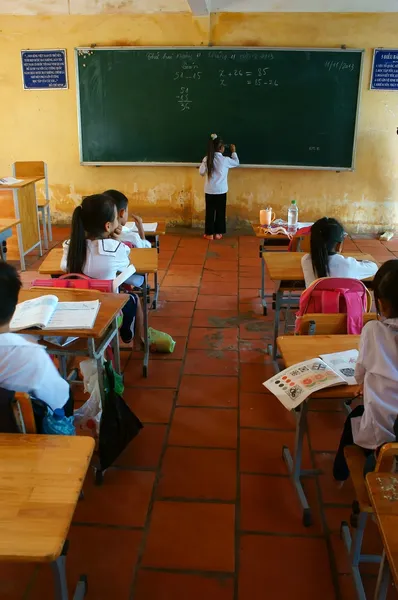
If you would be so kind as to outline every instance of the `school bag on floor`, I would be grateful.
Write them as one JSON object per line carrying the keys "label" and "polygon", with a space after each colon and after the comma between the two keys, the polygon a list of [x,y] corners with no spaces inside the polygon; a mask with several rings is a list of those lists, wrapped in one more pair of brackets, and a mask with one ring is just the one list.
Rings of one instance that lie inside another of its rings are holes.
{"label": "school bag on floor", "polygon": [[334,278],[330,277],[316,280],[303,292],[300,298],[299,309],[296,315],[295,333],[299,333],[300,327],[301,317],[307,313],[326,314],[347,314],[347,333],[360,335],[363,327],[363,312],[370,312],[372,301],[370,293],[362,282],[358,280],[349,278]]}

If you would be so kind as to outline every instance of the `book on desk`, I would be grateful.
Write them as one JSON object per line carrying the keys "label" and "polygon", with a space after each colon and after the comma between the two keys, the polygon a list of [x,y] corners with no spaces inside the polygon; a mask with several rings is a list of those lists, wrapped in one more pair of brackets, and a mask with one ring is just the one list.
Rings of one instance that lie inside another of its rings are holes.
{"label": "book on desk", "polygon": [[282,404],[289,410],[293,410],[314,393],[329,387],[343,385],[356,385],[355,374],[355,368],[358,357],[358,349],[330,354],[324,354],[319,357],[296,364],[282,371],[262,384],[277,397]]}
{"label": "book on desk", "polygon": [[59,302],[57,296],[53,295],[44,295],[18,304],[10,324],[10,330],[15,332],[36,327],[45,330],[91,329],[94,325],[97,317],[100,306],[99,300],[74,302]]}

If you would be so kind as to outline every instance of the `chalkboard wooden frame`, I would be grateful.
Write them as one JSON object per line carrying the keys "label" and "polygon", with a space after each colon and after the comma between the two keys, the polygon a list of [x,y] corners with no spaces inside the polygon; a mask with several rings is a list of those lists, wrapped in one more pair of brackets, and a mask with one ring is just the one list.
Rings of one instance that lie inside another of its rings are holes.
{"label": "chalkboard wooden frame", "polygon": [[207,52],[225,51],[276,52],[284,51],[313,52],[352,53],[361,54],[360,69],[354,131],[351,167],[334,167],[307,165],[241,164],[239,168],[297,170],[309,170],[341,172],[346,171],[351,172],[355,171],[358,124],[360,112],[360,105],[363,82],[363,71],[365,50],[357,48],[334,48],[286,47],[259,47],[237,46],[104,46],[98,47],[75,47],[75,67],[78,115],[78,133],[80,165],[97,167],[106,166],[140,166],[151,167],[155,166],[190,167],[198,167],[200,163],[192,162],[139,162],[123,162],[92,162],[83,160],[82,131],[78,59],[79,53],[96,51],[123,51],[164,52],[169,50],[178,51],[199,51]]}

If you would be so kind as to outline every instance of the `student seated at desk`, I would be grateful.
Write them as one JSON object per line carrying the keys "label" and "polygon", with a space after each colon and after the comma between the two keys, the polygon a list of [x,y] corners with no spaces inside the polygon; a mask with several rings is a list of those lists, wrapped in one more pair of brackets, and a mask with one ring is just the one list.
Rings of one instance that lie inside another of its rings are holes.
{"label": "student seated at desk", "polygon": [[128,219],[128,198],[122,193],[116,190],[107,190],[103,194],[110,196],[114,201],[117,206],[119,226],[114,232],[113,237],[122,241],[131,243],[134,248],[151,248],[151,244],[147,239],[146,241],[142,220],[138,215],[131,215],[132,220],[136,223],[138,233],[133,230],[133,229],[126,226]]}
{"label": "student seated at desk", "polygon": [[317,279],[326,277],[349,278],[362,280],[373,276],[376,272],[378,268],[376,264],[370,261],[361,261],[351,257],[344,257],[339,252],[339,247],[342,243],[344,239],[344,230],[342,226],[336,219],[324,217],[316,222],[311,229],[310,247],[311,253],[305,255],[302,259],[302,266],[306,287],[307,287]]}
{"label": "student seated at desk", "polygon": [[70,386],[60,375],[50,357],[47,353],[45,347],[31,341],[22,335],[10,332],[9,326],[17,304],[19,292],[22,284],[15,268],[4,262],[0,262],[0,387],[11,391],[28,393],[45,403],[53,410],[64,407],[66,416],[70,416],[73,412],[73,401],[70,397]]}
{"label": "student seated at desk", "polygon": [[[82,204],[73,211],[71,239],[63,243],[63,256],[61,262],[61,270],[70,273],[83,274],[94,279],[113,280],[130,265],[130,248],[122,242],[112,238],[119,225],[117,209],[113,199],[103,194],[98,194],[83,198]],[[130,343],[135,331],[137,338],[142,340],[143,322],[143,314],[141,305],[138,298],[135,294],[130,294],[130,299],[123,309],[123,323],[119,333],[124,343]],[[139,287],[144,280],[143,276],[134,274],[125,283]]]}
{"label": "student seated at desk", "polygon": [[380,320],[369,322],[364,328],[361,335],[359,355],[356,366],[355,375],[358,384],[362,386],[364,404],[356,407],[347,418],[334,464],[333,477],[338,481],[344,481],[350,476],[344,453],[345,446],[355,444],[364,449],[364,455],[369,456],[384,443],[395,442],[394,423],[398,415],[398,260],[390,260],[383,264],[374,278],[374,293],[376,305]]}

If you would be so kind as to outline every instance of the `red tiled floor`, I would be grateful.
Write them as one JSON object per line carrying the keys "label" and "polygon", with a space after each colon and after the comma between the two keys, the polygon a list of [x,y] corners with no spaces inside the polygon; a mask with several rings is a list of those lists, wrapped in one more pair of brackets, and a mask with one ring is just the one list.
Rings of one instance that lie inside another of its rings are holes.
{"label": "red tiled floor", "polygon": [[195,408],[177,407],[175,411],[169,437],[169,444],[181,446],[224,448],[236,448],[237,442],[237,411],[233,409],[203,408]]}
{"label": "red tiled floor", "polygon": [[192,328],[190,332],[188,343],[188,349],[220,350],[238,350],[238,330],[230,328],[214,329],[216,328]]}
{"label": "red tiled floor", "polygon": [[95,486],[93,473],[89,471],[84,486],[84,499],[78,502],[75,514],[74,521],[81,523],[97,523],[111,525],[142,527],[144,526],[150,498],[155,477],[153,472],[126,471],[115,469],[108,469],[104,476],[104,482],[102,486]]}
{"label": "red tiled floor", "polygon": [[183,374],[200,375],[211,375],[234,376],[238,375],[238,353],[233,351],[215,350],[200,350],[188,349],[186,356]]}
{"label": "red tiled floor", "polygon": [[126,388],[124,394],[124,398],[130,407],[139,417],[143,423],[168,423],[171,413],[175,394],[174,390],[148,389]]}
{"label": "red tiled floor", "polygon": [[156,501],[153,509],[151,525],[143,557],[143,566],[173,569],[181,569],[223,572],[233,572],[235,559],[234,554],[234,533],[235,511],[235,505],[221,504],[167,502]]}
{"label": "red tiled floor", "polygon": [[283,406],[274,396],[269,394],[240,393],[240,426],[246,428],[258,428],[273,429],[294,430],[295,426],[295,422],[294,415]]}
{"label": "red tiled floor", "polygon": [[217,376],[211,377],[192,375],[183,375],[180,386],[177,401],[177,405],[195,406],[204,406],[232,408],[237,407],[238,401],[238,378]]}
{"label": "red tiled floor", "polygon": [[[73,526],[69,532],[70,546],[67,561],[67,569],[70,598],[82,573],[88,576],[88,589],[87,600],[108,600],[112,598],[119,600],[129,600],[132,581],[132,576],[143,532],[108,528]],[[55,596],[52,575],[50,566],[43,565],[33,587],[33,591],[29,596],[29,600],[53,600]]]}
{"label": "red tiled floor", "polygon": [[[261,384],[275,373],[266,349],[272,338],[273,312],[269,302],[269,314],[264,318],[259,294],[261,262],[258,257],[259,241],[252,236],[226,236],[221,242],[209,242],[193,231],[186,235],[166,235],[160,239],[159,274],[162,281],[157,311],[150,310],[150,325],[171,334],[178,344],[173,354],[150,356],[148,379],[142,375],[142,353],[124,352],[121,359],[125,370],[125,401],[144,423],[144,428],[105,474],[103,486],[96,487],[91,469],[86,477],[84,500],[79,501],[70,534],[71,547],[67,565],[71,591],[80,573],[89,574],[88,600],[132,600],[258,600],[262,599],[355,600],[346,551],[339,536],[340,520],[349,518],[354,492],[350,480],[339,490],[331,476],[334,456],[346,415],[340,402],[319,400],[309,403],[309,438],[304,441],[303,468],[318,467],[321,473],[315,478],[305,478],[303,483],[313,514],[314,523],[309,529],[303,526],[301,509],[281,454],[284,444],[293,450],[295,419]],[[41,567],[37,578],[31,565],[18,567],[2,564],[0,570],[0,597],[5,600],[50,600],[53,596],[50,568]],[[378,240],[347,240],[346,249],[358,250],[357,246],[382,261],[398,253],[398,239],[382,245]],[[363,544],[366,552],[380,551],[380,540],[376,525],[372,522]],[[377,567],[368,564],[364,569],[367,594],[372,594]],[[31,281],[42,260],[32,252],[24,280]],[[68,228],[54,228],[54,244],[68,236]],[[88,397],[75,385],[77,403]],[[269,294],[275,289],[268,279],[266,287]],[[332,576],[340,590],[333,589]],[[398,600],[395,592],[387,600]]]}
{"label": "red tiled floor", "polygon": [[148,570],[142,570],[138,573],[134,596],[134,600],[233,600],[234,594],[234,583],[232,578],[222,577],[217,578],[188,574],[161,572],[156,572]]}
{"label": "red tiled floor", "polygon": [[[161,477],[157,492],[158,498],[182,498],[231,501],[235,499],[236,493],[236,450],[223,450],[169,447],[162,463]],[[194,472],[195,476],[191,477]]]}
{"label": "red tiled floor", "polygon": [[[326,543],[323,539],[248,535],[242,537],[240,549],[239,600],[263,600],[265,591],[268,599],[289,599],[298,598],[298,591],[302,600],[336,600],[331,576]],[[289,565],[288,571],[285,565]]]}

